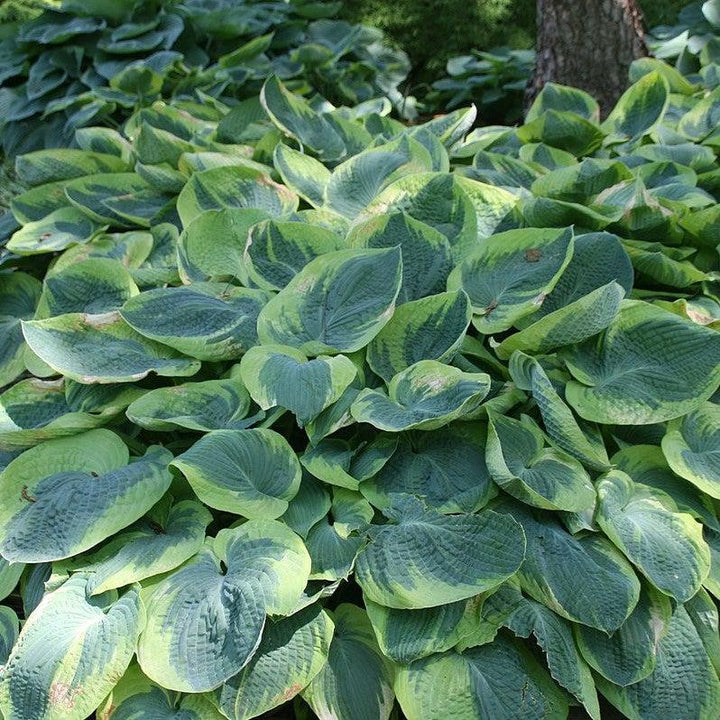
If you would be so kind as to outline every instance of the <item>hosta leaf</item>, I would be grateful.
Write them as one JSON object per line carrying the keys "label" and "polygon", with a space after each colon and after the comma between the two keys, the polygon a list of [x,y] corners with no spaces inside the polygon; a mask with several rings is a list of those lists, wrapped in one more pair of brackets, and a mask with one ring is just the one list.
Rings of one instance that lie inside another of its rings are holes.
{"label": "hosta leaf", "polygon": [[[404,212],[413,218],[429,225],[446,237],[455,258],[462,257],[477,241],[477,216],[471,199],[452,175],[443,173],[415,173],[399,179],[384,189],[366,209],[367,216],[382,214]],[[505,191],[494,189],[503,201]],[[370,219],[361,215],[360,220]]]}
{"label": "hosta leaf", "polygon": [[307,548],[312,560],[310,580],[322,580],[333,581],[347,578],[352,570],[357,554],[365,543],[364,538],[356,535],[350,536],[344,536],[339,533],[337,528],[325,517],[310,529],[305,540]]}
{"label": "hosta leaf", "polygon": [[27,451],[10,463],[1,476],[0,493],[2,497],[0,553],[10,561],[41,562],[66,558],[87,550],[141,517],[167,490],[172,479],[167,467],[172,455],[168,451],[158,447],[150,448],[145,456],[127,465],[127,449],[117,436],[107,430],[92,430],[79,436],[48,441]]}
{"label": "hosta leaf", "polygon": [[17,616],[11,608],[6,606],[0,606],[0,664],[5,665],[19,634],[19,621]]}
{"label": "hosta leaf", "polygon": [[121,227],[132,227],[138,225],[142,227],[150,227],[152,220],[166,207],[172,198],[156,191],[138,175],[133,173],[106,173],[93,175],[72,180],[65,187],[65,193],[70,203],[96,222]]}
{"label": "hosta leaf", "polygon": [[66,181],[53,182],[30,189],[13,197],[11,203],[11,209],[14,216],[19,222],[24,224],[35,221],[40,221],[52,212],[70,205],[65,192]]}
{"label": "hosta leaf", "polygon": [[716,671],[720,666],[720,639],[718,610],[711,596],[702,588],[692,599],[685,603],[684,607],[693,624]]}
{"label": "hosta leaf", "polygon": [[703,493],[697,488],[672,472],[660,446],[639,444],[626,447],[614,455],[611,460],[614,467],[626,473],[637,483],[655,488],[670,496],[681,512],[689,514],[699,520],[707,527],[720,531],[720,525],[712,498]]}
{"label": "hosta leaf", "polygon": [[655,671],[641,681],[625,687],[616,686],[598,676],[596,681],[600,692],[616,707],[631,720],[643,720],[651,718],[661,720],[679,717],[695,718],[699,720],[714,720],[720,711],[720,681],[706,653],[701,640],[687,613],[682,605],[678,605],[673,612],[665,634],[659,641]]}
{"label": "hosta leaf", "polygon": [[488,334],[508,329],[519,319],[537,309],[552,289],[570,260],[573,250],[573,230],[552,230],[524,229],[510,231],[492,236],[476,247],[450,275],[447,286],[451,289],[462,288],[468,294],[475,314],[474,324],[480,332]]}
{"label": "hosta leaf", "polygon": [[615,160],[606,160],[589,158],[573,165],[555,170],[541,176],[533,183],[532,191],[535,196],[543,197],[575,203],[588,203],[602,191],[623,181],[632,179],[632,172],[623,164]]}
{"label": "hosta leaf", "polygon": [[354,224],[348,235],[348,242],[352,247],[363,248],[391,248],[399,245],[402,253],[402,283],[398,298],[400,303],[418,299],[440,292],[445,289],[447,277],[451,269],[451,253],[449,241],[441,232],[403,212],[389,214],[380,214],[361,223]]}
{"label": "hosta leaf", "polygon": [[720,386],[720,337],[717,333],[641,301],[627,301],[618,316],[598,342],[567,353],[568,366],[575,378],[566,386],[566,397],[571,406],[584,418],[602,423],[643,424],[658,422],[682,415],[698,408]]}
{"label": "hosta leaf", "polygon": [[194,374],[199,369],[200,363],[182,356],[174,350],[144,337],[131,328],[117,311],[99,315],[89,315],[74,313],[43,320],[23,322],[23,331],[26,341],[35,354],[55,370],[69,378],[88,383],[134,382],[146,376],[151,372],[166,376],[186,376]]}
{"label": "hosta leaf", "polygon": [[230,378],[187,383],[156,389],[146,393],[133,402],[126,411],[128,418],[135,424],[148,429],[160,431],[170,431],[180,428],[202,431],[244,429],[258,420],[257,416],[247,417],[250,406],[250,396],[239,379],[237,372],[233,372]]}
{"label": "hosta leaf", "polygon": [[546,353],[561,347],[581,342],[604,330],[614,320],[620,309],[625,290],[614,281],[591,292],[582,298],[540,318],[534,323],[502,341],[496,349],[496,354],[502,359],[508,359],[516,349],[532,353]]}
{"label": "hosta leaf", "polygon": [[566,307],[586,297],[595,290],[605,287],[614,281],[622,287],[627,295],[633,287],[633,268],[629,258],[619,238],[609,233],[599,232],[575,236],[573,255],[554,288],[542,303],[537,312],[527,318],[527,323]]}
{"label": "hosta leaf", "polygon": [[247,208],[264,211],[272,217],[297,210],[298,197],[289,189],[272,181],[267,175],[253,168],[237,166],[226,166],[209,169],[192,175],[190,179],[179,195],[177,201],[177,208],[184,227],[204,211],[231,208]]}
{"label": "hosta leaf", "polygon": [[5,667],[0,683],[0,709],[8,720],[19,718],[26,720],[83,720],[97,708],[130,663],[138,636],[144,621],[144,612],[137,588],[132,588],[114,602],[102,597],[88,598],[86,592],[87,578],[76,576],[52,593],[46,595],[27,621]]}
{"label": "hosta leaf", "polygon": [[578,651],[574,641],[570,624],[556,615],[542,604],[525,598],[516,589],[506,585],[489,599],[489,603],[511,607],[510,613],[502,623],[520,637],[529,637],[533,634],[546,656],[549,670],[553,678],[576,697],[583,705],[593,720],[600,720],[600,708],[592,675],[590,669]]}
{"label": "hosta leaf", "polygon": [[290,700],[307,686],[321,670],[327,661],[335,626],[329,615],[318,605],[312,605],[287,618],[268,621],[260,644],[251,662],[237,675],[226,682],[218,692],[218,702],[226,716],[235,720],[250,720]]}
{"label": "hosta leaf", "polygon": [[303,538],[307,537],[309,530],[327,514],[331,507],[331,499],[330,494],[321,483],[308,473],[304,471],[297,494],[288,502],[288,508],[281,518],[286,524]]}
{"label": "hosta leaf", "polygon": [[604,133],[597,124],[572,111],[548,109],[531,122],[525,124],[517,130],[517,136],[523,143],[540,142],[567,152],[578,157],[590,154],[601,146],[604,138]]}
{"label": "hosta leaf", "polygon": [[392,666],[379,650],[372,628],[365,611],[353,605],[341,604],[331,615],[335,625],[335,632],[331,643],[327,662],[302,694],[317,716],[335,720],[389,720],[394,701]]}
{"label": "hosta leaf", "polygon": [[628,138],[635,138],[650,131],[661,119],[667,107],[669,91],[668,82],[659,72],[655,71],[644,76],[630,87],[623,95],[603,124],[603,128],[606,132]]}
{"label": "hosta leaf", "polygon": [[292,613],[306,585],[310,568],[310,559],[300,538],[284,525],[273,520],[251,520],[237,528],[223,530],[194,557],[159,583],[152,592],[147,605],[148,620],[138,645],[138,659],[144,672],[163,687],[188,692],[201,692],[213,689],[234,676],[249,662],[259,645],[267,615],[287,615]]}
{"label": "hosta leaf", "polygon": [[466,620],[473,621],[481,604],[481,596],[435,607],[415,610],[403,610],[384,607],[366,599],[366,608],[382,652],[394,662],[404,665],[437,652],[442,652],[455,646],[468,631]]}
{"label": "hosta leaf", "polygon": [[325,188],[331,176],[330,171],[321,163],[310,156],[297,151],[282,143],[278,143],[273,154],[274,166],[287,186],[314,207],[321,207],[324,203]]}
{"label": "hosta leaf", "polygon": [[7,598],[15,589],[18,583],[25,567],[23,563],[10,563],[0,555],[0,600]]}
{"label": "hosta leaf", "polygon": [[391,520],[390,524],[372,528],[371,543],[359,554],[356,564],[356,579],[366,596],[374,602],[389,607],[411,609],[432,607],[462,600],[497,586],[516,572],[523,561],[525,544],[521,527],[509,517],[487,510],[475,515],[447,516],[425,508],[418,500],[405,498],[385,512]]}
{"label": "hosta leaf", "polygon": [[485,505],[496,493],[485,462],[484,446],[477,432],[464,432],[454,426],[429,433],[418,433],[412,437],[401,436],[396,450],[384,466],[372,477],[360,483],[360,491],[375,506],[383,510],[390,506],[393,495],[401,494],[418,497],[429,506],[444,513],[473,513]]}
{"label": "hosta leaf", "polygon": [[402,136],[396,140],[386,144],[371,148],[352,157],[335,168],[325,188],[326,203],[329,208],[348,218],[354,218],[359,214],[371,203],[381,190],[396,179],[414,172],[426,172],[432,170],[432,162],[428,152],[419,142],[407,136]]}
{"label": "hosta leaf", "polygon": [[45,440],[72,435],[104,425],[121,413],[130,402],[142,392],[132,388],[115,392],[109,387],[111,394],[106,401],[96,405],[91,402],[86,407],[74,400],[71,384],[62,379],[47,381],[31,378],[17,383],[0,395],[0,448],[10,449],[31,447]]}
{"label": "hosta leaf", "polygon": [[544,448],[544,434],[527,416],[521,422],[512,418],[490,415],[486,454],[486,462],[493,480],[506,492],[529,505],[545,509],[578,512],[593,508],[596,496],[592,482],[580,462],[556,448]]}
{"label": "hosta leaf", "polygon": [[60,148],[41,150],[22,155],[17,158],[15,164],[15,171],[21,182],[30,187],[63,180],[68,180],[89,175],[96,175],[102,173],[122,173],[129,169],[127,163],[121,158],[111,154],[106,154],[75,149]]}
{"label": "hosta leaf", "polygon": [[367,351],[368,363],[374,372],[389,382],[393,376],[421,360],[451,361],[459,348],[470,322],[472,312],[467,295],[462,290],[430,296],[406,303],[397,308],[390,320],[369,345]]}
{"label": "hosta leaf", "polygon": [[710,551],[702,536],[702,525],[689,515],[676,512],[675,508],[663,502],[662,496],[634,484],[630,477],[620,471],[612,471],[601,478],[597,486],[598,504],[597,522],[606,534],[655,586],[681,603],[691,598],[700,588],[710,569]]}
{"label": "hosta leaf", "polygon": [[307,355],[315,355],[330,351],[352,352],[366,346],[391,318],[400,287],[402,266],[400,249],[395,248],[386,250],[342,250],[326,254],[308,263],[279,294],[265,306],[258,319],[258,334],[262,344],[283,344],[298,348]]}
{"label": "hosta leaf", "polygon": [[136,331],[145,337],[168,346],[186,355],[202,360],[215,361],[237,359],[251,346],[257,342],[256,325],[258,316],[267,299],[267,295],[262,291],[232,287],[218,283],[194,283],[189,286],[161,288],[146,291],[129,299],[121,309],[122,318]]}
{"label": "hosta leaf", "polygon": [[692,483],[702,491],[715,498],[720,498],[720,405],[706,403],[693,412],[685,416],[682,421],[674,424],[662,440],[662,449],[668,463],[674,472]]}
{"label": "hosta leaf", "polygon": [[317,417],[322,410],[337,401],[356,376],[357,368],[350,359],[342,355],[332,357],[322,355],[310,360],[301,352],[291,347],[276,345],[254,346],[243,356],[240,366],[242,379],[254,401],[264,410],[279,406],[287,409],[294,413],[301,426]]}
{"label": "hosta leaf", "polygon": [[117,310],[128,300],[139,292],[137,287],[130,274],[120,261],[109,258],[92,257],[72,264],[56,272],[48,273],[45,278],[43,290],[37,309],[36,318],[40,319],[70,313],[100,314]]}
{"label": "hosta leaf", "polygon": [[526,122],[531,122],[548,110],[565,111],[572,112],[589,120],[597,122],[601,113],[597,102],[591,95],[579,89],[551,82],[547,82],[534,101],[532,106],[528,111],[525,118]]}
{"label": "hosta leaf", "polygon": [[333,525],[335,529],[341,537],[349,537],[353,532],[366,529],[374,516],[374,509],[361,493],[337,486],[333,491],[332,509]]}
{"label": "hosta leaf", "polygon": [[501,634],[492,643],[469,649],[462,653],[454,651],[434,655],[399,668],[395,683],[395,690],[401,707],[408,720],[444,720],[450,717],[460,720],[515,720],[522,716],[523,720],[563,720],[567,717],[568,705],[564,694],[553,682],[547,672],[525,648]]}
{"label": "hosta leaf", "polygon": [[22,228],[14,233],[7,245],[7,249],[19,255],[30,255],[57,252],[75,244],[81,244],[90,240],[99,228],[98,224],[81,211],[73,207],[62,207],[50,213],[41,219],[24,224]]}
{"label": "hosta leaf", "polygon": [[25,344],[21,325],[21,321],[32,318],[41,294],[41,283],[31,276],[20,272],[0,273],[0,388],[14,380],[25,370],[24,359]]}
{"label": "hosta leaf", "polygon": [[131,273],[139,268],[152,254],[154,242],[153,235],[147,231],[127,231],[129,232],[105,234],[97,236],[86,243],[70,247],[61,254],[54,262],[52,272],[59,272],[74,264],[90,258],[108,258],[120,261]]}
{"label": "hosta leaf", "polygon": [[299,140],[301,144],[306,146],[323,160],[335,160],[344,155],[346,150],[343,140],[324,117],[312,109],[304,99],[288,91],[275,74],[264,83],[260,93],[260,100],[267,114],[282,132]]}
{"label": "hosta leaf", "polygon": [[249,232],[244,257],[249,275],[258,286],[272,290],[279,290],[286,286],[300,270],[312,260],[326,253],[342,249],[346,243],[332,231],[308,223],[269,221],[254,225]]}
{"label": "hosta leaf", "polygon": [[98,720],[134,720],[140,717],[149,720],[222,720],[223,716],[214,705],[209,694],[197,694],[180,696],[153,683],[145,676],[137,665],[132,663],[104,704],[97,712]]}
{"label": "hosta leaf", "polygon": [[490,388],[489,376],[483,373],[465,373],[455,368],[433,360],[422,360],[396,375],[390,381],[387,394],[380,390],[364,389],[352,404],[351,412],[356,421],[368,423],[379,429],[395,432],[416,428],[426,430],[436,429],[457,419],[472,415],[481,405]]}
{"label": "hosta leaf", "polygon": [[211,507],[253,518],[277,518],[287,510],[288,503],[298,491],[301,475],[300,465],[288,442],[276,432],[266,429],[251,429],[247,430],[221,430],[210,432],[199,440],[188,450],[174,459],[172,465],[182,471],[201,500]]}
{"label": "hosta leaf", "polygon": [[660,643],[668,628],[672,612],[670,599],[650,586],[645,585],[641,593],[638,603],[624,623],[609,636],[605,632],[582,625],[575,625],[575,636],[581,653],[591,667],[612,683],[622,686],[631,685],[640,681],[652,673],[655,667]]}
{"label": "hosta leaf", "polygon": [[212,519],[210,512],[196,501],[184,500],[171,507],[161,523],[146,516],[123,532],[115,536],[97,550],[83,556],[77,561],[69,560],[69,569],[89,576],[87,590],[90,595],[96,595],[173,570],[199,551],[205,538],[205,531]]}
{"label": "hosta leaf", "polygon": [[609,541],[598,535],[571,536],[551,514],[505,501],[495,509],[499,512],[509,513],[523,528],[527,542],[526,558],[517,576],[523,591],[564,618],[611,633],[623,624],[638,602],[640,584],[631,566]]}
{"label": "hosta leaf", "polygon": [[596,470],[605,470],[609,468],[609,461],[605,447],[600,438],[590,431],[590,426],[582,426],[557,392],[545,371],[537,360],[516,350],[510,358],[509,370],[514,381],[520,388],[531,392],[539,408],[546,431],[559,447],[578,459],[584,464]]}
{"label": "hosta leaf", "polygon": [[219,210],[209,210],[201,213],[188,224],[180,235],[178,243],[178,264],[180,275],[186,284],[203,280],[245,280],[246,274],[243,257],[249,229],[255,224],[268,218],[268,213],[263,210],[250,208],[227,208]]}
{"label": "hosta leaf", "polygon": [[313,475],[327,484],[355,491],[359,489],[359,484],[380,470],[394,453],[397,446],[397,439],[391,436],[378,434],[372,441],[355,445],[343,440],[331,438],[323,440],[313,447],[308,448],[301,458],[302,465]]}

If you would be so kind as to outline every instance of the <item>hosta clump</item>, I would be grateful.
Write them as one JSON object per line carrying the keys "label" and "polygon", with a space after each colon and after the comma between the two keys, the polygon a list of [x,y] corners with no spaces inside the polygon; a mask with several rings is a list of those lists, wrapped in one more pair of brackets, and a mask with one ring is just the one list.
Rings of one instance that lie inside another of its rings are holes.
{"label": "hosta clump", "polygon": [[602,125],[595,100],[577,90],[548,84],[522,126],[473,130],[474,110],[458,110],[411,129],[390,118],[384,105],[318,110],[273,75],[252,112],[235,109],[214,122],[203,108],[218,108],[209,96],[196,106],[156,103],[132,114],[120,131],[91,125],[76,132],[78,148],[43,150],[18,157],[17,174],[27,189],[14,197],[0,273],[0,525],[0,711],[6,720],[169,718],[245,720],[285,705],[284,716],[363,720],[470,720],[565,719],[572,710],[593,718],[715,720],[720,714],[718,620],[720,319],[716,137],[718,99],[657,61],[644,60],[632,68],[638,79]]}
{"label": "hosta clump", "polygon": [[317,102],[351,105],[381,97],[407,116],[414,114],[412,99],[405,99],[398,88],[409,71],[406,54],[391,48],[380,30],[333,19],[339,10],[339,3],[302,0],[278,2],[184,0],[180,2],[125,0],[100,0],[90,3],[74,0],[64,0],[0,41],[0,108],[0,139],[3,152],[10,156],[38,148],[68,146],[75,142],[84,148],[82,137],[74,135],[77,129],[98,124],[116,127],[137,109],[164,97],[203,117],[217,120],[240,100],[256,97],[264,80],[275,72],[304,94],[314,95]]}

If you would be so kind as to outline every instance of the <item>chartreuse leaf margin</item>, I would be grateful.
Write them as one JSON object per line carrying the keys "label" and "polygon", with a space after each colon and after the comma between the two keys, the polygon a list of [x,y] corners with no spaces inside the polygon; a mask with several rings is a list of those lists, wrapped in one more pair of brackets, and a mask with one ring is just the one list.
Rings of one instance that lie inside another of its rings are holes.
{"label": "chartreuse leaf margin", "polygon": [[375,31],[332,21],[333,3],[182,2],[133,10],[130,3],[71,1],[0,41],[4,148],[17,150],[17,191],[0,222],[0,716],[5,720],[240,720],[271,716],[304,720],[607,720],[716,720],[720,715],[720,507],[720,230],[716,70],[684,79],[657,59],[632,66],[633,84],[601,125],[595,100],[580,91],[548,84],[520,127],[474,128],[475,108],[461,108],[412,126],[389,114],[412,103],[396,90],[403,68]]}

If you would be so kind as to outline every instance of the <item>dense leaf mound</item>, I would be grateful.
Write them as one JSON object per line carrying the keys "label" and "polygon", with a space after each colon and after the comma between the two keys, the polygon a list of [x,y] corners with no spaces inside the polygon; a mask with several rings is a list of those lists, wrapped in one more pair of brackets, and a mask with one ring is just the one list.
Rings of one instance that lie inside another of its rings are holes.
{"label": "dense leaf mound", "polygon": [[341,720],[564,720],[575,705],[596,720],[612,705],[629,720],[716,720],[720,714],[718,611],[720,592],[720,343],[718,114],[720,99],[658,61],[644,60],[632,70],[638,79],[601,125],[596,102],[580,91],[548,85],[522,126],[470,130],[475,110],[458,110],[411,129],[389,117],[387,102],[318,110],[271,75],[258,100],[222,114],[209,96],[194,106],[159,102],[134,112],[119,130],[89,125],[75,132],[75,147],[35,151],[17,158],[17,176],[28,189],[13,199],[0,278],[0,593],[0,711],[6,720],[82,720],[93,713],[107,719],[245,720],[289,702],[287,716]]}

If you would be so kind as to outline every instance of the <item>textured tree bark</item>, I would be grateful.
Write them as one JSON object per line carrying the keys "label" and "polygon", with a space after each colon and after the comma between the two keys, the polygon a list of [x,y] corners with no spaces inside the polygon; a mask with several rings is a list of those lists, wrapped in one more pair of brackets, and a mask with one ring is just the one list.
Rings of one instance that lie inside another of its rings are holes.
{"label": "textured tree bark", "polygon": [[609,112],[628,84],[628,69],[634,59],[647,55],[641,12],[636,0],[537,0],[538,20],[537,60],[534,75],[527,87],[526,102],[528,108],[545,83],[550,81],[580,88],[588,92],[598,100],[603,116]]}

